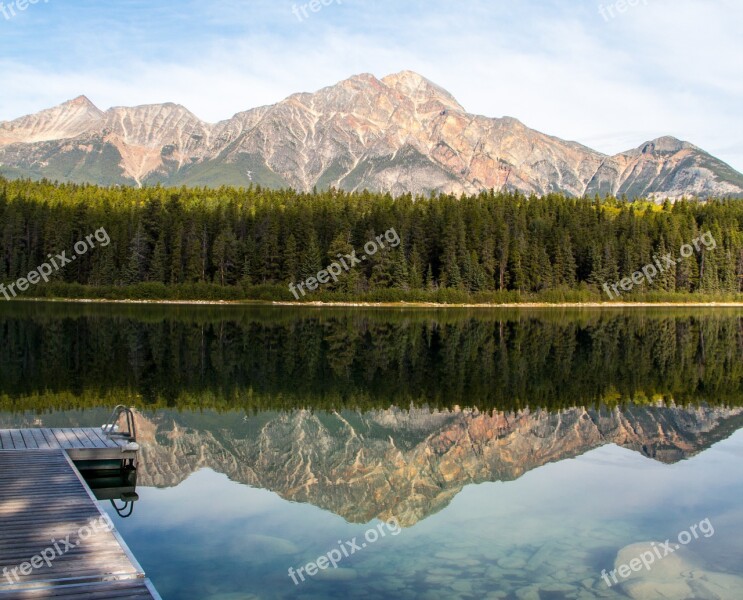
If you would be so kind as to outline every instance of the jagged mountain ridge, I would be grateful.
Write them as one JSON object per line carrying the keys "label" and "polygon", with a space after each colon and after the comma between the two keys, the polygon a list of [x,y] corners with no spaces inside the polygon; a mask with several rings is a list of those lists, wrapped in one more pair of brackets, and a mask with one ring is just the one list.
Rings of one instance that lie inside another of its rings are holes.
{"label": "jagged mountain ridge", "polygon": [[364,73],[313,93],[296,93],[277,104],[248,110],[216,124],[205,123],[182,106],[171,103],[101,111],[83,96],[36,114],[0,124],[0,174],[9,177],[30,177],[114,185],[251,185],[304,189],[335,187],[348,190],[368,189],[393,193],[474,193],[490,189],[513,189],[540,195],[555,191],[575,196],[605,194],[678,198],[682,196],[743,196],[743,175],[692,144],[668,137],[650,141],[635,149],[610,157],[579,144],[540,133],[509,117],[491,118],[467,113],[451,94],[416,73],[406,71],[380,79]]}
{"label": "jagged mountain ridge", "polygon": [[542,410],[513,413],[482,413],[474,409],[433,412],[422,409],[324,413],[304,410],[291,413],[263,413],[243,420],[239,414],[213,415],[190,419],[186,413],[160,412],[153,419],[137,414],[138,440],[142,446],[139,485],[173,487],[201,468],[210,468],[242,483],[274,491],[287,500],[306,502],[333,512],[352,522],[364,523],[376,518],[396,517],[407,527],[444,508],[467,484],[513,480],[545,464],[577,456],[606,444],[617,444],[664,463],[673,463],[694,455],[743,426],[743,409],[659,407],[629,407],[610,411],[578,408],[553,412]]}

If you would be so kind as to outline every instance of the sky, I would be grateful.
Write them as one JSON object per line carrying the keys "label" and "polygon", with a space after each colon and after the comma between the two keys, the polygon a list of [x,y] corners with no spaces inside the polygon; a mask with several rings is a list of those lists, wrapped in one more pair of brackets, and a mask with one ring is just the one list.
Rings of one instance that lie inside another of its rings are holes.
{"label": "sky", "polygon": [[468,111],[492,117],[513,116],[534,129],[613,154],[666,134],[694,143],[743,172],[743,35],[743,1],[731,0],[316,0],[315,13],[307,0],[35,0],[0,0],[0,121],[45,109],[84,93],[100,108],[167,102],[181,103],[204,121],[215,122],[256,106],[276,103],[292,93],[317,90],[362,72],[380,77],[409,68],[450,91]]}

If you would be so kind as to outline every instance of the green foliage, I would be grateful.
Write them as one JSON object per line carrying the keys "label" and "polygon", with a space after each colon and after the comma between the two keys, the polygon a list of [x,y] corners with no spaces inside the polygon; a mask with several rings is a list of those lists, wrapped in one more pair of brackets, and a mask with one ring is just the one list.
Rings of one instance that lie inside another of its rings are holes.
{"label": "green foliage", "polygon": [[740,299],[743,288],[743,201],[684,201],[660,206],[644,201],[630,203],[614,199],[574,199],[552,194],[541,198],[492,191],[469,197],[433,196],[392,198],[389,194],[349,193],[332,189],[306,194],[290,190],[221,187],[217,189],[147,187],[140,189],[27,181],[0,181],[0,282],[11,283],[47,260],[47,254],[72,249],[73,244],[102,227],[110,234],[111,245],[97,248],[55,276],[49,285],[33,287],[26,295],[49,296],[85,291],[90,297],[141,298],[164,289],[162,298],[266,299],[267,289],[275,290],[272,300],[292,300],[287,284],[301,282],[353,250],[363,257],[365,244],[393,227],[402,241],[396,248],[385,247],[337,281],[305,296],[303,300],[358,300],[376,298],[398,301],[490,302],[517,294],[523,300],[578,298],[588,301],[609,300],[602,287],[628,277],[667,252],[677,256],[681,247],[710,230],[718,244],[716,250],[702,248],[648,285],[638,286],[621,300],[638,300],[641,296]]}

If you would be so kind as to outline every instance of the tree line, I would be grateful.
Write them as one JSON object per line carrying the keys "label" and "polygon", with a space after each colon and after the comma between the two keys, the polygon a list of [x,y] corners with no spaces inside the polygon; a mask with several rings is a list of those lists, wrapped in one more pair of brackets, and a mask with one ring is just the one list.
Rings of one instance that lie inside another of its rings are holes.
{"label": "tree line", "polygon": [[660,205],[609,198],[571,198],[555,194],[540,198],[492,191],[473,196],[396,197],[372,192],[349,193],[333,189],[308,193],[260,188],[125,188],[0,179],[0,282],[12,282],[26,275],[56,252],[72,249],[75,243],[103,227],[112,241],[107,247],[94,249],[53,275],[51,284],[37,286],[28,293],[38,295],[100,294],[121,297],[191,295],[237,299],[254,297],[293,300],[287,285],[314,276],[327,265],[354,251],[361,253],[365,243],[393,227],[401,239],[399,247],[378,253],[306,299],[358,298],[407,299],[527,298],[531,297],[600,298],[604,282],[616,282],[684,246],[708,231],[716,239],[716,249],[704,249],[663,272],[653,284],[629,295],[645,293],[732,297],[743,292],[743,202],[735,200],[682,201]]}
{"label": "tree line", "polygon": [[514,410],[539,407],[555,410],[577,406],[614,406],[624,404],[698,404],[740,406],[743,377],[743,313],[738,308],[705,312],[682,309],[615,311],[455,311],[318,310],[248,307],[95,306],[62,304],[0,303],[0,411],[12,412],[86,409],[122,403],[161,408],[267,411],[312,408],[320,410],[408,408],[412,405],[441,408],[474,407],[484,410]]}

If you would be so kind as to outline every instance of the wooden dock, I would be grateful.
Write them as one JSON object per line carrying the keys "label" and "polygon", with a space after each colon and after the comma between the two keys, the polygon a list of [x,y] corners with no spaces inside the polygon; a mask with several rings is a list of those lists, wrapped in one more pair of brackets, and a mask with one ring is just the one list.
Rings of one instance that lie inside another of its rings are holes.
{"label": "wooden dock", "polygon": [[0,430],[0,450],[58,449],[65,450],[69,457],[75,462],[91,460],[95,461],[118,460],[136,460],[137,450],[127,450],[127,440],[110,438],[103,433],[101,429],[91,428],[36,428],[34,429],[20,429]]}
{"label": "wooden dock", "polygon": [[[126,447],[127,442],[109,438],[97,429],[44,429],[0,430],[0,600],[55,598],[99,600],[111,598],[161,599],[141,567],[117,531],[110,528],[113,524],[95,502],[95,497],[72,461],[136,459],[136,451]],[[43,557],[45,552],[48,560],[37,559],[33,565],[34,557]]]}

